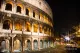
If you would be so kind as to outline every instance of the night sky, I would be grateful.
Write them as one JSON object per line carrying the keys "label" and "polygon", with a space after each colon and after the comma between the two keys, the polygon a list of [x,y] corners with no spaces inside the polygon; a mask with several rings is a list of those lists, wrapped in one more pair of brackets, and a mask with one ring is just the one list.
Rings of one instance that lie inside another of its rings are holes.
{"label": "night sky", "polygon": [[[54,25],[54,30],[55,34],[64,32],[65,31],[67,31],[73,27],[71,26],[75,26],[78,25],[79,21],[79,17],[77,16],[77,12],[80,13],[78,12],[76,6],[77,8],[76,3],[76,1],[63,1],[59,0],[61,1],[55,0],[46,0],[48,4],[49,4],[52,9],[53,13],[53,17],[54,23],[53,21]],[[59,35],[60,34],[58,34],[58,35]]]}

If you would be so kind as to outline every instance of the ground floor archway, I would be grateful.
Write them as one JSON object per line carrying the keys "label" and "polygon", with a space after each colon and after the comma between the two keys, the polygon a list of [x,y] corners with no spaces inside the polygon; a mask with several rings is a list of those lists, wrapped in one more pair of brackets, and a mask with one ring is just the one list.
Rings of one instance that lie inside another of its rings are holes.
{"label": "ground floor archway", "polygon": [[43,48],[43,42],[44,41],[40,40],[40,48]]}
{"label": "ground floor archway", "polygon": [[35,39],[33,43],[34,49],[34,50],[38,50],[38,41],[36,40]]}
{"label": "ground floor archway", "polygon": [[17,39],[15,41],[14,39],[13,49],[14,47],[14,52],[21,52],[22,48],[21,43],[21,41]]}
{"label": "ground floor archway", "polygon": [[27,50],[31,50],[31,41],[29,40],[27,40]]}
{"label": "ground floor archway", "polygon": [[0,40],[0,52],[6,53],[10,53],[10,45],[9,40]]}

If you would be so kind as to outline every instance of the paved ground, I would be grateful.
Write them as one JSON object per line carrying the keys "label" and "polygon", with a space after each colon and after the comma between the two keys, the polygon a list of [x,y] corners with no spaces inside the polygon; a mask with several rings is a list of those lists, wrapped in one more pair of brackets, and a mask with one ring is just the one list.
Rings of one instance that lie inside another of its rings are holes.
{"label": "paved ground", "polygon": [[[44,49],[40,51],[33,51],[30,52],[28,51],[24,53],[78,53],[77,48],[76,49],[74,48],[67,48],[67,49],[63,46],[58,46],[54,48],[50,48]],[[80,50],[79,48],[78,50]]]}
{"label": "paved ground", "polygon": [[28,51],[24,53],[66,53],[66,51],[63,46],[59,46],[55,48],[49,48],[38,51],[29,51],[31,52]]}

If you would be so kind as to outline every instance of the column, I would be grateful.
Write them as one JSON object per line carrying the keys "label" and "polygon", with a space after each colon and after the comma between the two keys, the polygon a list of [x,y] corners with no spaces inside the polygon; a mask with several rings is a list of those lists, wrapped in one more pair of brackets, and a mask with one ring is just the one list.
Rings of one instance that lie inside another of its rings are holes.
{"label": "column", "polygon": [[10,42],[12,43],[11,46],[11,53],[13,53],[13,39],[15,38],[11,37],[12,41]]}
{"label": "column", "polygon": [[10,50],[9,45],[9,40],[5,39],[6,41],[6,49],[9,51]]}
{"label": "column", "polygon": [[39,31],[39,27],[40,27],[38,23],[38,36],[40,32]]}
{"label": "column", "polygon": [[31,38],[31,45],[32,51],[34,49],[33,46],[33,38]]}
{"label": "column", "polygon": [[[34,33],[33,32],[33,22],[32,24],[32,29],[31,33]],[[33,34],[31,34],[31,35],[32,35]]]}
{"label": "column", "polygon": [[24,48],[23,37],[21,37],[21,40],[22,44],[21,42],[22,49],[22,53],[24,52]]}
{"label": "column", "polygon": [[38,38],[38,50],[40,50],[40,38]]}

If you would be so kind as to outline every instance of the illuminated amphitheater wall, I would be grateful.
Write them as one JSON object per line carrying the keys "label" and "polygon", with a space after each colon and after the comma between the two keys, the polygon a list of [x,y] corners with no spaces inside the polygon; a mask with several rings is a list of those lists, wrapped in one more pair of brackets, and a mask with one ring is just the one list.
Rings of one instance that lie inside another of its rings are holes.
{"label": "illuminated amphitheater wall", "polygon": [[46,48],[51,47],[53,43],[53,35],[54,37],[53,32],[53,19],[52,12],[49,6],[46,2],[45,0],[0,0],[0,49],[1,47],[3,52],[7,52],[12,53],[12,52],[14,53],[18,52],[21,53],[25,52],[24,53],[28,50],[30,51],[31,50],[38,50]]}

